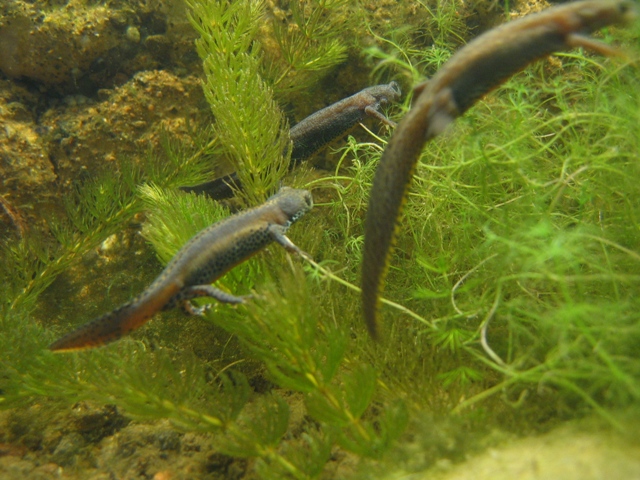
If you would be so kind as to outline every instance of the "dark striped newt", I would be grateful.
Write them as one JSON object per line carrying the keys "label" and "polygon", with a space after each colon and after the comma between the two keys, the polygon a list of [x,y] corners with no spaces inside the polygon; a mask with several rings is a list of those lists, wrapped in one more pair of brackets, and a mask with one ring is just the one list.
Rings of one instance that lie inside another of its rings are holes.
{"label": "dark striped newt", "polygon": [[[399,86],[394,80],[388,84],[378,85],[366,88],[357,93],[320,110],[305,118],[290,129],[290,137],[292,142],[291,167],[312,155],[322,147],[346,132],[368,115],[394,128],[396,124],[379,111],[380,107],[398,101],[401,95]],[[235,188],[239,188],[240,183],[235,172],[207,182],[193,186],[180,188],[185,191],[197,193],[204,193],[217,200],[233,197]]]}
{"label": "dark striped newt", "polygon": [[361,286],[364,318],[371,336],[377,338],[380,297],[401,215],[413,174],[425,143],[442,133],[448,125],[467,110],[481,97],[532,62],[554,52],[580,47],[606,55],[619,54],[618,50],[583,35],[597,30],[607,25],[625,23],[635,15],[631,0],[586,0],[561,5],[502,25],[479,36],[453,55],[433,77],[415,88],[412,107],[397,127],[385,149],[375,174],[366,217]]}
{"label": "dark striped newt", "polygon": [[70,351],[95,347],[117,340],[143,325],[156,313],[181,305],[187,313],[202,315],[207,307],[197,308],[189,300],[199,297],[212,297],[223,303],[239,304],[245,302],[245,297],[235,296],[214,287],[210,284],[238,264],[246,260],[274,241],[289,251],[306,256],[285,234],[289,226],[312,208],[313,202],[309,191],[285,187],[261,205],[232,216],[212,225],[195,235],[174,257],[153,283],[136,298],[122,306],[80,327],[53,343],[49,348],[54,351]]}

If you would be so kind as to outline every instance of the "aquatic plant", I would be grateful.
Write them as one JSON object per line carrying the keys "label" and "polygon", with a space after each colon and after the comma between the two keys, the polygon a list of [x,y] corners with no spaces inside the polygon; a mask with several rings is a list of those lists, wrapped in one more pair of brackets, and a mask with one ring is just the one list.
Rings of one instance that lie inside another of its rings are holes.
{"label": "aquatic plant", "polygon": [[[209,200],[172,191],[177,186],[202,181],[212,165],[212,155],[230,151],[242,160],[262,165],[266,170],[236,167],[246,173],[244,202],[263,197],[274,189],[287,168],[289,144],[287,129],[269,87],[260,77],[260,54],[254,38],[257,19],[262,18],[262,2],[193,4],[194,23],[203,33],[199,48],[210,76],[204,89],[217,117],[213,135],[209,130],[196,135],[189,149],[163,137],[163,155],[152,154],[140,168],[123,161],[118,172],[108,172],[78,187],[74,200],[67,202],[68,218],[51,227],[58,245],[51,248],[31,237],[28,243],[7,246],[3,274],[8,286],[2,297],[2,329],[7,333],[1,340],[0,404],[4,408],[21,405],[44,396],[68,403],[86,399],[118,406],[129,415],[142,419],[168,418],[183,428],[219,434],[219,449],[232,455],[258,457],[256,468],[263,476],[305,478],[319,475],[328,459],[332,447],[338,443],[367,457],[379,454],[401,433],[407,413],[400,403],[380,415],[365,414],[373,396],[376,374],[370,367],[343,368],[346,339],[338,326],[317,307],[321,285],[309,292],[300,267],[283,273],[284,253],[240,266],[220,283],[235,292],[259,291],[254,307],[212,309],[209,318],[240,338],[256,359],[266,364],[275,384],[300,392],[315,423],[305,424],[302,437],[283,440],[288,427],[289,408],[278,393],[253,400],[246,378],[241,372],[223,373],[230,365],[221,364],[213,383],[205,373],[208,361],[172,347],[149,348],[148,343],[129,338],[112,347],[73,355],[53,355],[44,348],[58,332],[45,329],[33,321],[36,301],[61,273],[66,271],[115,233],[121,231],[143,209],[149,214],[143,231],[164,262],[194,233],[229,212]],[[322,56],[323,43],[312,38],[313,29],[325,28],[319,39],[330,39],[323,12],[341,2],[320,2],[306,28],[307,43],[279,32],[279,43],[295,42]],[[320,67],[307,55],[289,59],[290,64],[279,77],[283,86],[295,68],[318,72],[341,58],[343,50],[334,40],[326,41],[331,53]],[[223,29],[207,29],[217,23],[205,15],[221,15]],[[224,45],[229,56],[210,55]],[[123,301],[115,294],[107,305]],[[272,286],[262,287],[267,279]]]}
{"label": "aquatic plant", "polygon": [[[588,405],[622,429],[608,408],[637,404],[640,382],[632,345],[637,343],[640,327],[634,292],[640,279],[637,188],[637,173],[639,84],[634,66],[573,53],[558,55],[564,67],[535,66],[511,81],[468,114],[453,129],[423,152],[402,227],[403,231],[388,282],[387,298],[398,299],[428,321],[418,323],[389,309],[385,344],[392,350],[411,343],[412,351],[385,359],[385,378],[393,378],[395,388],[425,375],[435,375],[449,393],[458,413],[497,393],[527,403],[527,397],[557,393],[556,402]],[[359,193],[370,181],[371,169],[359,158],[379,155],[379,148],[352,143],[348,148],[355,161],[352,165],[354,180],[340,195],[355,207],[362,208]],[[434,354],[439,356],[438,367],[411,364],[410,359]],[[349,231],[360,231],[360,212],[350,211]],[[414,396],[423,396],[431,384],[417,386]],[[490,382],[497,371],[503,381]],[[342,203],[335,206],[336,216],[344,209]]]}
{"label": "aquatic plant", "polygon": [[[245,68],[258,77],[245,79],[266,103],[256,110],[239,97],[238,112],[274,120],[263,138],[237,139],[254,128],[266,131],[254,118],[239,127],[226,111],[217,116],[213,132],[201,132],[190,148],[166,140],[163,155],[150,155],[145,165],[107,173],[78,187],[66,219],[55,222],[53,241],[32,237],[4,247],[0,301],[0,409],[48,399],[68,405],[83,399],[116,406],[129,416],[143,420],[168,419],[185,430],[208,432],[218,451],[232,456],[253,458],[255,474],[263,478],[316,478],[324,474],[337,448],[357,456],[356,479],[383,475],[385,462],[423,468],[446,455],[435,418],[444,418],[467,439],[486,426],[519,429],[545,420],[595,410],[620,428],[615,409],[638,404],[640,376],[637,348],[640,332],[636,295],[639,279],[638,172],[640,90],[636,66],[573,53],[560,56],[562,70],[550,63],[533,66],[479,104],[423,153],[388,282],[384,334],[381,345],[370,344],[356,307],[363,215],[373,173],[385,139],[347,143],[334,176],[315,180],[317,207],[290,233],[295,242],[317,260],[308,263],[274,247],[228,273],[217,286],[237,294],[255,293],[255,300],[245,306],[215,305],[205,319],[184,317],[180,312],[162,314],[139,332],[108,347],[71,355],[51,355],[45,345],[81,318],[47,319],[37,310],[46,293],[66,299],[55,278],[75,266],[109,236],[126,229],[140,211],[147,213],[142,233],[163,263],[195,232],[229,212],[206,198],[174,191],[174,187],[208,179],[214,157],[250,151],[258,172],[242,203],[254,204],[276,186],[286,169],[286,126],[271,89],[286,91],[288,72],[277,86],[256,42],[257,31],[241,19],[262,18],[262,9],[235,1],[223,42],[238,42],[227,58],[210,59],[205,39],[199,45],[208,68],[207,98],[223,107],[212,73],[226,71],[227,82]],[[99,283],[108,294],[74,310],[84,317],[98,307],[111,308],[135,295],[161,268],[150,259],[139,278],[128,278],[123,292],[111,287],[108,269],[95,278],[72,279],[73,283]],[[407,37],[402,50],[388,55],[412,61],[394,63],[394,75],[419,78],[436,65]],[[404,443],[394,443],[408,424],[408,438],[420,440],[424,462]],[[275,156],[276,169],[261,170],[259,152]],[[268,379],[266,393],[256,393],[251,384],[256,377]],[[304,410],[304,421],[292,423],[293,406]],[[204,324],[202,336],[189,335],[189,327]],[[202,37],[217,38],[208,22]],[[429,445],[441,457],[423,454]],[[231,134],[221,131],[228,121]]]}
{"label": "aquatic plant", "polygon": [[255,39],[260,20],[264,14],[264,2],[248,1],[235,2],[217,1],[194,1],[189,3],[192,23],[200,35],[196,44],[198,52],[203,61],[206,77],[204,91],[216,120],[214,130],[245,189],[247,204],[256,204],[275,191],[288,166],[288,138],[286,122],[274,100],[272,91],[260,76],[260,62],[261,50]]}
{"label": "aquatic plant", "polygon": [[370,30],[370,32],[379,43],[365,48],[364,53],[374,64],[371,75],[375,80],[386,78],[393,75],[401,75],[408,78],[410,86],[415,86],[426,77],[432,76],[440,66],[444,64],[456,49],[462,45],[469,34],[469,28],[466,22],[466,8],[464,4],[456,0],[442,0],[430,3],[420,1],[416,2],[419,6],[419,10],[426,20],[417,31],[414,27],[396,29],[388,32],[385,38]]}
{"label": "aquatic plant", "polygon": [[280,13],[284,18],[277,18],[272,22],[273,34],[278,46],[278,50],[267,49],[265,53],[264,75],[277,93],[281,95],[306,89],[313,85],[323,73],[346,59],[347,49],[343,38],[337,33],[345,31],[345,23],[349,21],[345,10],[348,4],[348,0],[321,0],[313,2],[309,1],[289,2],[289,11]]}
{"label": "aquatic plant", "polygon": [[276,62],[273,52],[267,61],[258,39],[258,31],[265,18],[265,2],[253,0],[230,2],[223,0],[189,0],[191,23],[201,36],[195,44],[204,66],[206,78],[204,91],[215,118],[214,130],[244,189],[239,193],[245,205],[255,205],[276,191],[290,164],[290,142],[288,132],[288,124],[274,98],[273,88],[290,92],[298,82],[299,89],[308,87],[313,78],[319,78],[319,73],[343,60],[345,48],[341,45],[335,26],[328,14],[343,4],[345,0],[325,0],[308,5],[310,12],[304,11],[304,5],[294,1],[291,7],[292,25],[288,22],[273,22],[273,32],[280,49]]}

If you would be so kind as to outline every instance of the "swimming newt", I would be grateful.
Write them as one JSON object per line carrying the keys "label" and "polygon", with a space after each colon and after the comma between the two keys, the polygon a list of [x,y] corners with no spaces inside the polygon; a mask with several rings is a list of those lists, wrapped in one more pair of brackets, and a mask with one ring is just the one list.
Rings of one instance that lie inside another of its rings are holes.
{"label": "swimming newt", "polygon": [[153,283],[136,298],[115,310],[80,327],[53,343],[49,348],[54,351],[68,351],[96,347],[116,340],[141,326],[157,313],[181,305],[188,314],[203,314],[206,308],[196,308],[189,300],[199,297],[212,297],[223,303],[242,304],[246,299],[219,290],[210,284],[238,264],[246,260],[275,240],[290,252],[305,255],[285,234],[289,226],[312,208],[313,202],[309,191],[284,187],[262,205],[237,214],[216,223],[196,234],[174,257]]}
{"label": "swimming newt", "polygon": [[583,35],[612,24],[626,23],[635,15],[631,0],[584,0],[561,5],[502,25],[479,36],[453,55],[433,77],[415,88],[413,105],[396,129],[385,149],[374,177],[365,224],[365,234],[361,283],[363,311],[366,324],[372,337],[377,338],[378,312],[381,292],[402,210],[416,165],[425,143],[444,131],[449,124],[473,105],[478,99],[532,62],[554,52],[580,47],[606,55],[613,55],[619,53],[616,49]]}
{"label": "swimming newt", "polygon": [[398,101],[401,95],[401,91],[397,82],[393,81],[388,84],[379,85],[366,88],[357,93],[320,110],[307,117],[291,128],[290,135],[293,145],[291,156],[292,162],[295,163],[307,158],[323,146],[344,133],[367,116],[372,117],[394,128],[396,124],[379,111],[380,107]]}
{"label": "swimming newt", "polygon": [[[382,84],[366,88],[357,93],[324,108],[305,118],[290,129],[290,137],[292,142],[291,167],[309,157],[325,145],[341,135],[361,121],[368,115],[392,127],[397,125],[379,111],[380,107],[399,100],[401,93],[399,85],[393,81],[388,84]],[[207,182],[189,187],[182,187],[181,190],[197,193],[204,193],[214,199],[223,199],[234,196],[232,185],[238,188],[240,184],[235,172]]]}

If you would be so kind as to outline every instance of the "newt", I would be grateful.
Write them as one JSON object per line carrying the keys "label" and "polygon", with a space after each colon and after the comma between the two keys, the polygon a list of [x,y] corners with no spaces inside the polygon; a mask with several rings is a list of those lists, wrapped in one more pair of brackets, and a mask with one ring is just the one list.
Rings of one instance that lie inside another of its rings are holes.
{"label": "newt", "polygon": [[217,289],[210,284],[232,268],[248,259],[274,241],[290,252],[306,256],[285,234],[289,227],[313,207],[313,200],[310,191],[284,187],[263,204],[217,222],[198,233],[182,247],[152,284],[138,296],[122,306],[82,326],[51,344],[50,350],[59,352],[93,348],[116,340],[139,328],[158,312],[174,308],[180,304],[188,314],[202,315],[208,306],[196,308],[190,300],[200,297],[211,297],[223,303],[237,304],[244,303],[246,297],[236,296]]}
{"label": "newt", "polygon": [[291,159],[294,164],[309,157],[322,147],[347,131],[368,116],[372,117],[389,126],[395,128],[396,124],[379,111],[380,107],[398,101],[401,95],[401,91],[397,82],[393,81],[388,84],[379,85],[366,88],[357,93],[320,110],[305,118],[290,129],[290,137],[293,144]]}
{"label": "newt", "polygon": [[362,289],[361,297],[365,322],[369,332],[375,340],[378,335],[378,316],[380,297],[401,215],[415,169],[424,145],[445,130],[448,125],[472,106],[476,101],[532,62],[555,52],[580,47],[605,55],[619,54],[619,50],[584,35],[609,25],[626,23],[634,17],[634,8],[631,0],[584,0],[553,7],[502,25],[479,36],[455,53],[431,79],[415,87],[412,107],[395,130],[383,153],[373,181],[365,223],[365,232],[361,283]]}
{"label": "newt", "polygon": [[[401,95],[401,91],[397,82],[393,81],[388,84],[382,84],[366,88],[357,93],[324,108],[303,119],[290,129],[290,138],[292,142],[291,167],[308,158],[321,148],[347,131],[368,116],[372,117],[391,127],[395,127],[396,123],[390,120],[380,111],[380,107],[398,101]],[[233,197],[235,188],[239,188],[240,182],[235,172],[207,182],[193,186],[180,188],[185,191],[197,193],[204,193],[217,200]]]}

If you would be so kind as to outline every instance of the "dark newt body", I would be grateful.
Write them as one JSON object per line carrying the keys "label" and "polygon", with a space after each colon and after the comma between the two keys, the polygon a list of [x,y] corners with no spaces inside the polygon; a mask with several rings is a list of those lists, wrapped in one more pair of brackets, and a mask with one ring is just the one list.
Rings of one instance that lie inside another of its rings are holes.
{"label": "dark newt body", "polygon": [[203,309],[197,310],[188,300],[206,295],[225,303],[242,303],[244,299],[218,290],[210,284],[238,264],[246,260],[275,240],[290,252],[303,254],[285,235],[286,229],[312,207],[312,197],[308,191],[284,187],[264,204],[230,217],[214,224],[195,235],[175,256],[159,276],[142,294],[123,306],[81,327],[53,343],[49,349],[56,351],[67,351],[95,347],[118,339],[141,326],[159,311],[171,309],[181,304],[188,313],[202,314]]}
{"label": "dark newt body", "polygon": [[[291,128],[290,137],[292,142],[291,167],[310,156],[322,147],[346,132],[367,116],[373,117],[394,128],[396,124],[388,119],[379,111],[380,107],[399,100],[401,92],[397,82],[393,81],[388,84],[369,87],[353,95],[320,110],[307,117]],[[229,198],[234,195],[232,185],[239,187],[239,180],[235,172],[205,183],[189,187],[181,187],[184,191],[207,194],[214,199],[222,199]]]}
{"label": "dark newt body", "polygon": [[294,164],[310,156],[322,147],[347,131],[367,116],[371,116],[392,127],[397,125],[385,117],[379,110],[381,106],[398,101],[401,93],[397,82],[393,81],[386,85],[379,85],[367,88],[355,94],[318,111],[307,117],[290,129],[290,135],[293,145],[291,159]]}
{"label": "dark newt body", "polygon": [[377,319],[380,295],[401,213],[416,165],[425,143],[439,134],[453,121],[467,110],[482,96],[533,61],[552,53],[580,46],[607,55],[618,53],[613,48],[581,35],[611,24],[624,23],[633,16],[633,6],[630,0],[586,0],[563,5],[507,23],[476,38],[453,56],[436,74],[432,79],[416,87],[412,108],[402,120],[385,148],[374,178],[366,219],[362,274],[362,294],[363,312],[368,329],[373,338],[377,338]]}

